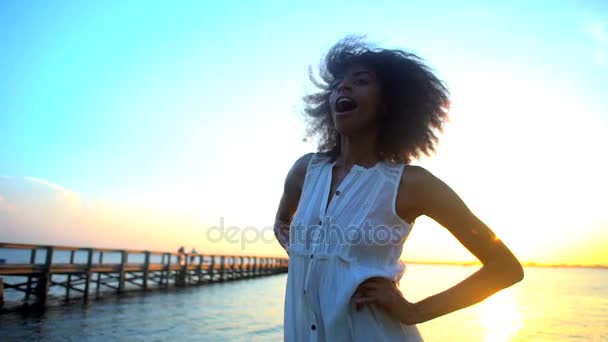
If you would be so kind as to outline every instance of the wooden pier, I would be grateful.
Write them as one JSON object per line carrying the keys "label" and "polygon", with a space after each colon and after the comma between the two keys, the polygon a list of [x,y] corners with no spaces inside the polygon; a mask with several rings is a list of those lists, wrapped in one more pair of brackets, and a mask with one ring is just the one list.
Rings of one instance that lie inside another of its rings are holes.
{"label": "wooden pier", "polygon": [[[269,257],[160,252],[143,250],[124,250],[62,246],[51,246],[5,243],[0,242],[0,259],[6,250],[20,250],[29,254],[29,263],[0,263],[0,307],[3,301],[2,293],[11,290],[24,293],[24,302],[29,303],[32,298],[36,304],[46,305],[51,287],[59,287],[63,292],[66,300],[71,299],[71,293],[79,293],[83,301],[88,301],[91,295],[100,296],[100,291],[107,295],[108,289],[113,293],[123,293],[130,284],[129,290],[189,286],[263,276],[287,272],[288,259]],[[56,257],[60,253],[64,254],[65,262],[57,262]],[[113,256],[112,260],[108,261],[108,256]],[[130,262],[130,258],[138,260]]]}

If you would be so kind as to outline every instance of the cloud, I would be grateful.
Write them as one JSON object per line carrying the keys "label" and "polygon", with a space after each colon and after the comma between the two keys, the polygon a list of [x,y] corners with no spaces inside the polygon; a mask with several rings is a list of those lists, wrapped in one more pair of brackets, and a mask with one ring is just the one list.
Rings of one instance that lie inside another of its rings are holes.
{"label": "cloud", "polygon": [[608,44],[608,33],[606,30],[606,23],[602,22],[591,22],[585,24],[583,28],[584,32],[585,32],[596,42],[600,44]]}
{"label": "cloud", "polygon": [[60,236],[67,234],[72,237],[78,236],[81,201],[78,193],[44,180],[30,177],[1,177],[0,182],[0,225],[0,240],[11,242],[42,242],[46,240],[53,240],[58,242]]}
{"label": "cloud", "polygon": [[14,209],[14,206],[7,202],[7,201],[1,193],[0,195],[0,210],[10,210]]}
{"label": "cloud", "polygon": [[594,50],[595,58],[596,62],[601,65],[604,66],[608,65],[608,31],[606,22],[598,21],[591,21],[584,24],[583,23],[582,30],[586,35],[592,42],[594,46],[595,52]]}
{"label": "cloud", "polygon": [[[268,255],[268,245],[255,246],[248,251],[239,250],[238,245],[230,246],[210,242],[205,234],[205,225],[197,221],[169,212],[164,212],[156,208],[152,209],[83,198],[78,192],[44,179],[29,177],[1,177],[0,182],[0,241],[4,242],[116,248],[159,250],[171,251],[182,245],[208,253],[231,254],[261,254]],[[278,244],[273,244],[278,256],[280,254]]]}
{"label": "cloud", "polygon": [[45,190],[50,196],[54,196],[59,201],[65,205],[73,209],[79,208],[83,204],[79,193],[75,191],[69,190],[62,186],[44,179],[37,178],[33,177],[24,177],[24,181],[32,183],[32,185],[38,185],[38,191]]}
{"label": "cloud", "polygon": [[5,199],[4,196],[3,197],[1,193],[0,195],[0,211],[6,211],[14,209]]}
{"label": "cloud", "polygon": [[[33,177],[2,177],[0,181],[0,241],[64,245],[79,245],[135,248],[133,232],[144,234],[146,228],[154,218],[138,217],[141,213],[129,210],[123,210],[98,201],[86,201],[82,199],[79,193],[47,180]],[[138,247],[144,248],[147,241],[144,237]]]}
{"label": "cloud", "polygon": [[33,177],[24,177],[25,180],[31,181],[31,182],[40,184],[45,185],[54,190],[63,192],[68,191],[68,190],[63,187],[59,185],[46,180]]}

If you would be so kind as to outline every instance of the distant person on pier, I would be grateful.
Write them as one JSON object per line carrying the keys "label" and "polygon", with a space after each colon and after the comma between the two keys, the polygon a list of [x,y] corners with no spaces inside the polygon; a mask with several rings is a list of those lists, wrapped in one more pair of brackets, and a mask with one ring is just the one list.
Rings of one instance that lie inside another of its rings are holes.
{"label": "distant person on pier", "polygon": [[[398,49],[382,49],[351,36],[340,41],[330,49],[320,69],[320,80],[312,80],[319,92],[304,97],[304,111],[309,125],[308,134],[320,137],[317,152],[305,154],[296,161],[287,174],[275,221],[275,235],[289,257],[284,313],[284,341],[421,341],[422,337],[416,325],[472,305],[523,279],[523,268],[511,251],[465,204],[447,184],[423,167],[409,164],[422,154],[430,155],[448,118],[449,94],[445,85],[417,55]],[[406,268],[401,259],[403,244],[409,235],[416,219],[426,215],[440,224],[483,263],[481,269],[451,288],[417,302],[409,302],[399,290],[399,282]]]}
{"label": "distant person on pier", "polygon": [[177,256],[177,260],[179,265],[183,265],[185,261],[185,257],[182,255],[185,254],[185,248],[186,247],[182,246],[178,249],[177,253],[180,254]]}

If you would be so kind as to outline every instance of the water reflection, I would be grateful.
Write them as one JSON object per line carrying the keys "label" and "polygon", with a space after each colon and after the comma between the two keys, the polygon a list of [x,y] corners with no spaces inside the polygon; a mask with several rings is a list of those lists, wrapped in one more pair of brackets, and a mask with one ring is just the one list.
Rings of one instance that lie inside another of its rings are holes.
{"label": "water reflection", "polygon": [[[30,341],[71,339],[76,340],[200,340],[204,341],[251,340],[282,341],[284,294],[286,275],[268,277],[169,291],[161,291],[122,297],[113,297],[83,306],[76,305],[49,309],[42,317],[11,315],[0,317],[0,340]],[[419,328],[425,340],[435,342],[465,341],[469,342],[496,341],[608,341],[608,286],[608,271],[603,269],[531,268],[526,270],[526,279],[521,283],[497,293],[478,304],[420,324]],[[476,267],[421,265],[411,265],[400,285],[408,300],[417,301],[450,288],[476,271]]]}
{"label": "water reflection", "polygon": [[501,342],[510,341],[522,327],[522,313],[520,312],[519,305],[515,292],[516,288],[512,288],[501,291],[488,298],[479,305],[480,323],[485,333],[484,342]]}

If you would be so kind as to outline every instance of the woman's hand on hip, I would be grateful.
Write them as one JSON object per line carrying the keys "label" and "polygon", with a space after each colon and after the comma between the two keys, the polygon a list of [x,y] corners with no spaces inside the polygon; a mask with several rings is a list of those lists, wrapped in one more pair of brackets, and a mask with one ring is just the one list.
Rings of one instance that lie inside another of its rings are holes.
{"label": "woman's hand on hip", "polygon": [[418,315],[415,304],[409,302],[404,298],[395,281],[381,277],[373,277],[367,279],[358,286],[353,297],[357,312],[362,309],[364,305],[375,304],[382,308],[390,315],[402,323],[410,325],[417,323],[416,319]]}

